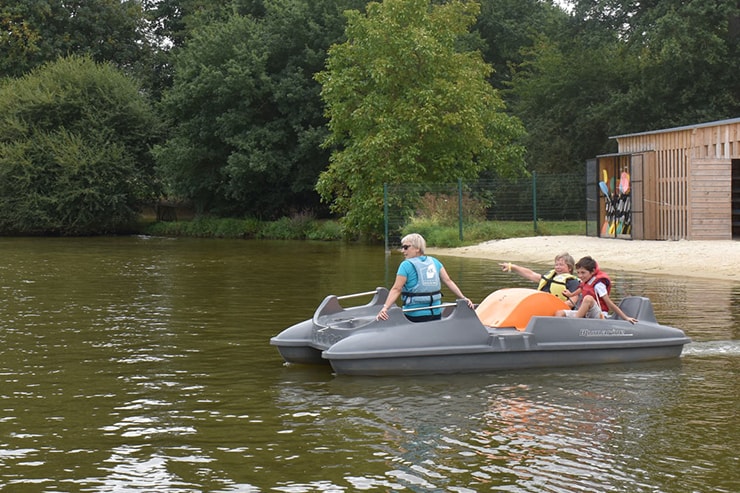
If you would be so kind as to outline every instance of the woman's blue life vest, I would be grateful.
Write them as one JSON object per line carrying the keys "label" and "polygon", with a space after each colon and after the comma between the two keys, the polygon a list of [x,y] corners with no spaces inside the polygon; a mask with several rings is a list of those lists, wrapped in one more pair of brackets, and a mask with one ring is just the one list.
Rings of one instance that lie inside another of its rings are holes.
{"label": "woman's blue life vest", "polygon": [[537,289],[544,292],[548,292],[565,301],[568,300],[562,292],[570,285],[569,291],[575,291],[578,287],[580,282],[577,276],[569,273],[559,274],[554,269],[542,275]]}
{"label": "woman's blue life vest", "polygon": [[[405,290],[401,293],[404,308],[415,308],[425,306],[432,306],[441,304],[442,293],[440,276],[437,267],[433,258],[428,256],[423,256],[406,259],[414,267],[417,277],[417,281],[414,286],[408,287],[410,279],[408,278],[404,286]],[[436,310],[419,310],[408,312],[406,316],[412,316],[437,315],[442,312],[437,308]]]}

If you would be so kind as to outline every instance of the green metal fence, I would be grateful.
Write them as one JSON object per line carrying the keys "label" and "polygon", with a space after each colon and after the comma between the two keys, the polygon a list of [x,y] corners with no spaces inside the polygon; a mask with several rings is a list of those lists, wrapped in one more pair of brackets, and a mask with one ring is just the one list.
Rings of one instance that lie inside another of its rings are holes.
{"label": "green metal fence", "polygon": [[480,221],[531,221],[536,233],[538,220],[586,220],[586,190],[584,177],[579,174],[565,174],[549,175],[533,173],[531,177],[512,180],[485,180],[442,184],[428,183],[385,184],[384,189],[384,207],[385,247],[399,242],[402,228],[413,218],[428,218],[444,224],[457,225],[461,241],[464,237],[465,224]]}

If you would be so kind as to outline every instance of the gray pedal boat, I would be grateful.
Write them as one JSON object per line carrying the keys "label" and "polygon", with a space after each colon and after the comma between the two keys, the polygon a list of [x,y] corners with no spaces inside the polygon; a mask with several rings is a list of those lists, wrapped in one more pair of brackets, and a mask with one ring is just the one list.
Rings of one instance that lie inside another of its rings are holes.
{"label": "gray pedal boat", "polygon": [[[357,375],[403,375],[486,372],[504,370],[652,361],[680,357],[683,347],[691,341],[680,329],[658,324],[650,300],[644,297],[628,296],[621,301],[620,307],[626,314],[638,319],[635,325],[617,318],[583,319],[554,317],[555,311],[567,308],[562,301],[547,293],[525,288],[508,288],[495,291],[473,310],[462,300],[442,305],[442,320],[416,323],[409,321],[400,307],[394,306],[388,311],[389,320],[379,322],[376,317],[388,295],[387,288],[379,287],[374,291],[341,296],[329,295],[323,300],[311,318],[287,328],[270,340],[285,361],[291,364],[330,364],[336,374]],[[339,303],[349,299],[373,296],[368,303],[345,308]]]}

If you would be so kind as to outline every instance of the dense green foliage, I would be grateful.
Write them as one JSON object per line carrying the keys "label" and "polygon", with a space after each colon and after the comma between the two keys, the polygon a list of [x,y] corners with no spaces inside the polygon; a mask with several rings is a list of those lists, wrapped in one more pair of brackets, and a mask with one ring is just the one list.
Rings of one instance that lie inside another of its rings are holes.
{"label": "dense green foliage", "polygon": [[552,172],[562,171],[565,166],[583,168],[584,161],[599,154],[616,151],[616,143],[610,136],[698,123],[740,116],[740,83],[736,80],[740,66],[740,4],[735,0],[650,1],[574,0],[573,16],[553,15],[538,33],[530,37],[535,43],[523,46],[524,59],[515,68],[507,98],[514,113],[524,121],[529,137],[526,142],[530,169]]}
{"label": "dense green foliage", "polygon": [[[201,216],[191,221],[167,222],[156,222],[141,227],[141,233],[157,236],[212,238],[336,241],[347,239],[342,226],[337,220],[318,220],[314,217],[303,215],[289,216],[273,221],[261,221],[254,219],[217,218]],[[558,235],[583,235],[585,230],[585,223],[581,221],[537,221],[536,230],[532,221],[471,221],[464,224],[464,239],[460,239],[459,227],[450,225],[447,221],[441,221],[431,218],[423,217],[412,221],[404,227],[400,234],[403,235],[414,232],[422,234],[430,247],[457,247],[476,244],[493,239],[501,239],[517,237]]]}
{"label": "dense green foliage", "polygon": [[301,1],[266,2],[261,18],[250,15],[231,15],[227,20],[211,23],[193,33],[192,38],[176,59],[176,74],[173,88],[164,96],[163,105],[173,123],[171,138],[156,150],[156,155],[173,194],[193,200],[198,211],[227,215],[249,215],[266,218],[273,218],[288,213],[299,204],[304,208],[315,209],[319,204],[314,189],[317,176],[327,163],[328,153],[319,147],[326,133],[318,85],[311,76],[323,66],[326,48],[343,34],[339,8],[344,4],[335,0]]}
{"label": "dense green foliage", "polygon": [[422,218],[413,220],[406,225],[400,233],[399,238],[411,233],[419,233],[425,238],[427,245],[433,247],[450,248],[478,244],[489,240],[535,236],[568,235],[585,235],[585,223],[581,221],[537,221],[536,230],[533,222],[521,221],[476,221],[465,223],[463,230],[463,237],[461,241],[459,228],[432,220]]}
{"label": "dense green foliage", "polygon": [[[571,0],[567,11],[551,0],[487,0],[480,2],[461,0],[386,0],[382,4],[358,0],[6,0],[0,3],[0,81],[3,100],[0,157],[4,204],[11,206],[0,232],[49,231],[64,234],[109,230],[130,214],[120,209],[136,210],[130,198],[147,201],[161,179],[169,198],[194,204],[200,212],[221,216],[275,218],[305,213],[325,217],[329,202],[351,231],[377,233],[382,212],[378,199],[383,183],[500,178],[524,162],[528,171],[584,174],[584,160],[616,149],[612,136],[740,116],[740,5],[737,0]],[[70,97],[69,76],[57,77],[55,63],[72,54],[105,64],[106,78],[133,77],[137,90],[123,89],[124,83],[106,89],[117,96]],[[161,116],[142,110],[137,117],[109,118],[107,128],[91,117],[93,104],[114,113],[151,105]],[[44,215],[87,201],[105,209],[53,223]],[[96,184],[102,200],[83,199],[82,178]],[[11,198],[15,188],[31,190],[31,181],[39,183],[21,203]],[[42,79],[44,90],[33,98],[27,86]],[[74,166],[78,168],[74,179],[58,179]],[[60,95],[66,107],[56,106],[51,95]],[[27,204],[29,212],[18,216],[19,203]],[[148,120],[148,131],[143,132],[139,119]],[[167,122],[161,135],[156,120]],[[46,97],[51,113],[39,102]],[[151,171],[155,158],[159,177]],[[65,201],[58,191],[67,187]]]}
{"label": "dense green foliage", "polygon": [[298,214],[290,217],[283,217],[273,221],[260,221],[255,219],[219,218],[200,216],[191,221],[165,222],[156,222],[143,227],[142,232],[149,235],[212,238],[248,239],[312,240],[330,241],[343,239],[345,235],[340,224],[331,220],[319,220],[309,215]]}
{"label": "dense green foliage", "polygon": [[97,64],[88,58],[73,57],[60,60],[37,70],[22,78],[6,81],[0,88],[0,231],[12,234],[34,234],[87,235],[114,232],[124,229],[137,217],[139,204],[153,199],[157,183],[149,147],[158,127],[156,115],[140,95],[136,83],[107,64]]}
{"label": "dense green foliage", "polygon": [[141,0],[106,0],[84,1],[35,0],[31,1],[2,1],[0,7],[0,76],[21,76],[42,65],[70,55],[87,56],[97,62],[107,62],[149,81],[156,46],[148,42],[145,18]]}
{"label": "dense green foliage", "polygon": [[520,170],[523,151],[515,142],[524,132],[518,121],[505,113],[503,101],[486,79],[492,71],[477,52],[461,49],[460,41],[476,18],[478,3],[457,1],[431,6],[428,0],[387,0],[382,3],[368,3],[367,14],[348,12],[347,41],[331,48],[326,70],[316,76],[323,86],[322,95],[327,104],[331,134],[325,145],[334,148],[329,168],[321,174],[317,187],[323,198],[331,202],[333,211],[343,216],[349,231],[373,235],[382,230],[383,183],[434,181],[440,182],[475,179],[483,170],[500,169]]}

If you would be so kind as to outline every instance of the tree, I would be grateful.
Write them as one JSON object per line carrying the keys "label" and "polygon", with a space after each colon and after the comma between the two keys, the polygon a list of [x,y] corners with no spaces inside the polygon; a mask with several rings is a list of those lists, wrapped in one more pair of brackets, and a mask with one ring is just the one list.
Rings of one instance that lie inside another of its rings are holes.
{"label": "tree", "polygon": [[460,50],[458,43],[475,21],[480,6],[474,2],[454,1],[440,5],[431,5],[429,0],[386,0],[382,3],[368,3],[366,15],[356,11],[348,11],[347,41],[331,48],[325,70],[317,75],[327,107],[331,134],[324,145],[333,149],[329,169],[321,174],[317,187],[324,200],[331,202],[333,211],[342,215],[349,231],[372,235],[382,231],[383,183],[420,182],[445,182],[474,179],[484,170],[494,168],[519,169],[522,165],[522,148],[515,143],[524,133],[519,121],[505,114],[502,99],[487,81],[492,68],[484,63],[479,52]]}
{"label": "tree", "polygon": [[639,131],[651,130],[737,116],[740,111],[740,92],[736,74],[740,69],[738,20],[740,16],[737,0],[693,0],[682,2],[655,0],[649,2],[606,0],[580,0],[573,2],[573,14],[551,24],[542,25],[533,45],[523,50],[524,58],[514,68],[511,89],[505,93],[515,114],[523,120],[529,134],[527,145],[529,167],[538,171],[563,172],[575,169],[584,171],[584,161],[599,154],[616,151],[616,143],[610,136]]}
{"label": "tree", "polygon": [[618,45],[613,42],[598,42],[572,36],[567,42],[541,34],[531,49],[523,50],[527,58],[514,71],[511,93],[511,107],[524,123],[528,131],[526,142],[529,166],[534,171],[549,173],[560,173],[581,170],[586,159],[604,153],[617,151],[609,137],[618,126],[609,111],[611,97],[624,91],[626,83]]}
{"label": "tree", "polygon": [[[160,45],[170,45],[177,48],[184,46],[192,33],[210,22],[227,19],[233,12],[235,0],[141,0],[147,25],[147,31],[156,41]],[[244,14],[253,12],[239,12]]]}
{"label": "tree", "polygon": [[136,64],[150,47],[146,41],[140,0],[108,0],[82,1],[36,0],[32,2],[25,0],[5,0],[0,6],[0,76],[18,77],[43,64],[71,54],[88,56],[96,62],[110,62],[122,69],[130,68]]}
{"label": "tree", "polygon": [[538,34],[556,32],[562,28],[562,22],[567,18],[561,10],[542,0],[487,0],[481,3],[481,10],[474,28],[482,40],[482,52],[484,60],[493,66],[494,71],[491,77],[491,84],[498,89],[505,89],[511,79],[511,67],[521,63],[524,50],[532,47]]}
{"label": "tree", "polygon": [[116,232],[130,226],[143,202],[151,202],[157,191],[153,165],[149,150],[158,133],[159,122],[136,84],[110,64],[97,64],[88,58],[70,57],[43,66],[18,79],[7,79],[0,87],[0,231],[4,234],[34,235],[38,234],[85,235]]}
{"label": "tree", "polygon": [[626,54],[639,61],[638,70],[628,74],[630,88],[613,102],[612,114],[623,115],[628,124],[621,131],[651,130],[734,117],[740,114],[740,84],[737,79],[740,68],[740,3],[736,0],[693,0],[680,2],[662,0],[651,2],[635,2],[627,5],[625,15],[630,16],[629,28],[624,37]]}
{"label": "tree", "polygon": [[313,187],[320,171],[326,167],[329,154],[319,146],[327,134],[318,84],[312,77],[323,65],[328,47],[342,36],[344,24],[340,9],[353,2],[330,0],[280,0],[252,6],[251,15],[234,14],[224,21],[212,22],[195,31],[176,59],[175,83],[162,102],[173,124],[173,132],[167,142],[156,150],[157,161],[167,178],[173,195],[193,201],[199,211],[232,216],[246,215],[273,218],[297,209],[318,207],[319,199]]}

